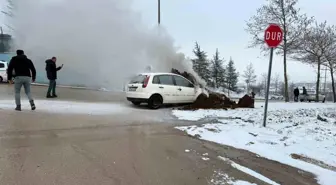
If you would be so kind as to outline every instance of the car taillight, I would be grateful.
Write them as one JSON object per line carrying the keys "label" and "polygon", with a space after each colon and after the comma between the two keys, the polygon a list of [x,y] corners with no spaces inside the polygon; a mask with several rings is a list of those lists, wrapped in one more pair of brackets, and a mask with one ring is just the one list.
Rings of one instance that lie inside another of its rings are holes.
{"label": "car taillight", "polygon": [[146,76],[146,78],[144,80],[142,87],[145,88],[147,87],[149,80],[150,76]]}

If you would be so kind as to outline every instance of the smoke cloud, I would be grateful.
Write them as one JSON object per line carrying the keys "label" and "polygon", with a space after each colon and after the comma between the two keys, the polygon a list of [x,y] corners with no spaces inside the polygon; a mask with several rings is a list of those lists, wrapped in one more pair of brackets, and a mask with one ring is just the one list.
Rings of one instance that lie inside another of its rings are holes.
{"label": "smoke cloud", "polygon": [[[172,39],[163,28],[156,28],[150,29],[143,24],[138,13],[132,10],[132,0],[127,0],[15,0],[14,17],[9,20],[15,31],[14,35],[15,39],[15,49],[22,49],[26,51],[27,56],[33,60],[40,76],[47,80],[45,76],[45,60],[54,56],[58,57],[57,65],[64,64],[64,68],[59,72],[58,82],[62,84],[73,85],[83,85],[89,87],[98,88],[102,87],[113,90],[121,90],[130,77],[142,72],[149,68],[153,71],[158,72],[168,72],[173,68],[184,71],[184,70],[197,75],[193,72],[190,60],[187,60],[183,54],[177,52]],[[197,77],[200,82],[204,83],[201,79]]]}

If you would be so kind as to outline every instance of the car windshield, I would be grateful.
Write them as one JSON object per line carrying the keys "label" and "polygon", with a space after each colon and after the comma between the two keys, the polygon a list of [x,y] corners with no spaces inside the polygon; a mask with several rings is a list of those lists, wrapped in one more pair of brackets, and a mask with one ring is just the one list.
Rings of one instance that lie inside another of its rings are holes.
{"label": "car windshield", "polygon": [[146,75],[138,75],[134,77],[133,77],[131,81],[129,82],[134,84],[139,83],[143,83],[146,77]]}

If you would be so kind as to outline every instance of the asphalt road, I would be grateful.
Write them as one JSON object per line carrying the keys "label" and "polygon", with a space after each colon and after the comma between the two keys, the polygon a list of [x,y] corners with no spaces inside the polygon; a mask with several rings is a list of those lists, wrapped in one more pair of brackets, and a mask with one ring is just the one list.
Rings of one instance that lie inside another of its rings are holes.
{"label": "asphalt road", "polygon": [[[197,185],[215,184],[216,180],[219,182],[226,178],[215,172],[223,172],[234,179],[247,181],[261,185],[266,183],[254,177],[239,171],[217,158],[220,155],[256,171],[273,180],[282,184],[298,185],[303,184],[317,184],[313,175],[288,166],[259,157],[252,153],[234,148],[203,141],[188,136],[184,133],[174,129],[174,126],[181,125],[201,124],[202,123],[178,121],[171,114],[170,108],[149,111],[145,108],[135,108],[126,101],[123,92],[104,92],[64,88],[58,88],[59,99],[45,100],[46,87],[33,86],[32,90],[37,106],[36,112],[25,109],[21,112],[14,112],[13,85],[1,84],[0,89],[0,184],[17,185],[47,185],[51,184],[68,185]],[[210,160],[201,159],[206,152]],[[23,98],[23,104],[28,104],[27,100]],[[217,184],[227,184],[223,181]],[[192,152],[185,152],[186,148]],[[98,109],[104,104],[104,108]]]}

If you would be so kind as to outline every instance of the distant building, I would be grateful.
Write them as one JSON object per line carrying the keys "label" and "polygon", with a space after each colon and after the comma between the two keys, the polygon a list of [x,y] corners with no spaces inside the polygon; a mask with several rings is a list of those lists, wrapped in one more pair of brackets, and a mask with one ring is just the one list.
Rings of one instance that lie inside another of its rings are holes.
{"label": "distant building", "polygon": [[12,36],[8,34],[0,34],[0,53],[6,53],[11,51],[12,40]]}

